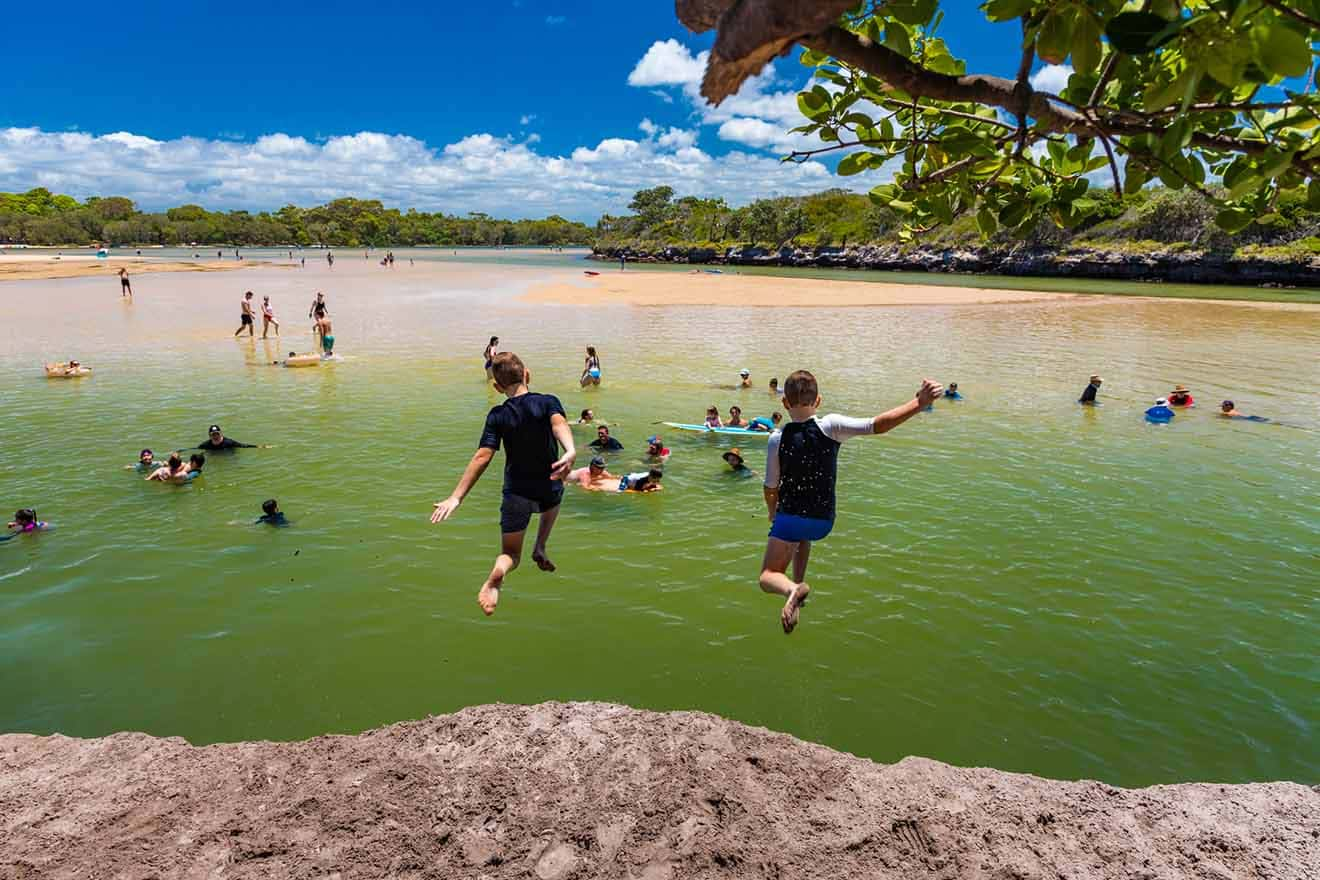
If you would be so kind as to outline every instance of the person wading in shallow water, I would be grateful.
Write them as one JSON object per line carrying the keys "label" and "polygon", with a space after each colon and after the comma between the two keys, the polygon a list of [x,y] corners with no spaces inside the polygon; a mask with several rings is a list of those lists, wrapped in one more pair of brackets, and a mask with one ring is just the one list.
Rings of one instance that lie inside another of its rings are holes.
{"label": "person wading in shallow water", "polygon": [[235,332],[234,336],[236,337],[242,334],[245,328],[247,329],[250,337],[255,337],[255,327],[252,303],[254,295],[252,291],[247,291],[241,301],[241,323],[239,328]]}
{"label": "person wading in shallow water", "polygon": [[118,273],[121,284],[121,297],[125,297],[131,300],[133,295],[130,279],[126,268],[120,268]]}

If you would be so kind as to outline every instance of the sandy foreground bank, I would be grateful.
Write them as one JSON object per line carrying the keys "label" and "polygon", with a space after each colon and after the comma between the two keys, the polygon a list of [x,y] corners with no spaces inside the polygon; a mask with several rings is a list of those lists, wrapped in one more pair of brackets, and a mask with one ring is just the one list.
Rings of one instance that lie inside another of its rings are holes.
{"label": "sandy foreground bank", "polygon": [[611,303],[644,306],[685,305],[755,306],[811,306],[834,307],[917,305],[963,305],[1030,302],[1079,298],[1077,294],[987,289],[934,285],[920,285],[844,280],[828,280],[757,275],[630,271],[606,271],[596,277],[584,277],[580,283],[555,283],[532,288],[525,297],[528,301],[580,305]]}
{"label": "sandy foreground bank", "polygon": [[684,877],[1053,878],[1270,878],[1280,880],[1320,877],[1320,791],[1291,783],[1240,785],[1185,784],[1126,791],[1096,782],[1059,782],[983,769],[962,769],[915,757],[887,766],[703,713],[650,713],[597,702],[531,706],[484,706],[364,733],[291,743],[241,743],[195,748],[181,740],[126,733],[96,740],[0,735],[0,877],[303,877],[680,878]]}
{"label": "sandy foreground bank", "polygon": [[0,257],[0,281],[15,280],[35,280],[104,275],[108,281],[114,279],[120,268],[126,268],[131,275],[162,272],[197,271],[204,272],[233,270],[263,264],[258,261],[172,261],[168,262],[120,258],[99,259],[86,255],[59,256],[24,254],[18,255],[6,254]]}

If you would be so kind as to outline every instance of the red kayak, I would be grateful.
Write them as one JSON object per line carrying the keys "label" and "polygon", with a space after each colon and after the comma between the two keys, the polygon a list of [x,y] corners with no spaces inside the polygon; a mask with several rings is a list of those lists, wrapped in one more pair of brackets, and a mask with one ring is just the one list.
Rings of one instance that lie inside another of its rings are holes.
{"label": "red kayak", "polygon": [[584,270],[584,274],[588,276],[598,276],[600,273],[597,271]]}

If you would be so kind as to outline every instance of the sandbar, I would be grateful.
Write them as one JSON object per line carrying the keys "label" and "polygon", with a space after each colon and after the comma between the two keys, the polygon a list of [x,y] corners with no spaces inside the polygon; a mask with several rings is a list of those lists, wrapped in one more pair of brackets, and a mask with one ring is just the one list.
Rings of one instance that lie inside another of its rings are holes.
{"label": "sandbar", "polygon": [[153,261],[130,258],[117,258],[101,259],[87,255],[9,254],[0,255],[0,281],[35,280],[103,275],[112,280],[120,268],[127,268],[131,275],[150,273],[187,271],[196,272],[227,271],[264,263],[260,261]]}
{"label": "sandbar", "polygon": [[871,281],[829,280],[758,275],[629,271],[616,271],[582,279],[579,283],[556,283],[533,287],[525,296],[526,301],[579,305],[618,304],[641,306],[840,307],[922,305],[979,305],[1077,299],[1084,295],[1054,292],[987,289],[956,286],[888,283]]}

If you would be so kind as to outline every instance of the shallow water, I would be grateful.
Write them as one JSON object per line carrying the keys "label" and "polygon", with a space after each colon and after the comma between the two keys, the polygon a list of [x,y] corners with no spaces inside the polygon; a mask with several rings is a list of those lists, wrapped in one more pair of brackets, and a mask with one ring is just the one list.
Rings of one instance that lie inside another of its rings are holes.
{"label": "shallow water", "polygon": [[[520,303],[526,284],[577,274],[571,255],[512,264],[453,259],[385,270],[360,257],[324,267],[135,276],[136,303],[121,304],[113,278],[4,283],[0,299],[0,504],[36,507],[58,530],[0,544],[0,730],[96,735],[129,728],[203,742],[347,732],[481,702],[600,698],[651,708],[706,709],[888,762],[916,753],[947,761],[1133,785],[1178,780],[1320,779],[1320,514],[1320,309],[1093,300],[1003,306],[803,309],[569,307]],[[534,387],[621,424],[613,471],[629,470],[654,420],[698,421],[708,402],[768,414],[764,381],[803,365],[818,373],[827,409],[867,415],[903,401],[923,374],[960,382],[966,401],[941,405],[885,437],[849,442],[841,454],[839,527],[812,555],[813,598],[792,638],[778,631],[778,604],[754,584],[766,529],[759,483],[732,478],[718,456],[731,444],[671,434],[665,494],[643,497],[570,494],[551,544],[559,573],[515,572],[494,619],[483,619],[474,600],[497,547],[498,467],[489,472],[450,524],[429,525],[430,503],[448,493],[470,455],[494,395],[483,382],[479,352],[492,332],[530,363]],[[238,439],[277,447],[210,457],[204,477],[186,488],[148,484],[123,468],[141,449],[197,444],[213,420]],[[265,365],[312,344],[305,312],[316,288],[327,291],[343,362],[301,371]],[[240,292],[271,294],[286,334],[280,343],[232,339]],[[1191,385],[1202,405],[1163,427],[1144,424],[1140,410],[1178,381]],[[88,380],[45,381],[38,364],[74,355],[96,368]],[[600,347],[606,382],[588,393],[576,388],[583,346]],[[1225,422],[1210,406],[1223,397],[1287,425]],[[263,498],[278,497],[295,527],[279,531],[252,526]],[[1074,405],[1089,372],[1104,372],[1103,408]],[[759,390],[720,390],[748,366]]]}

